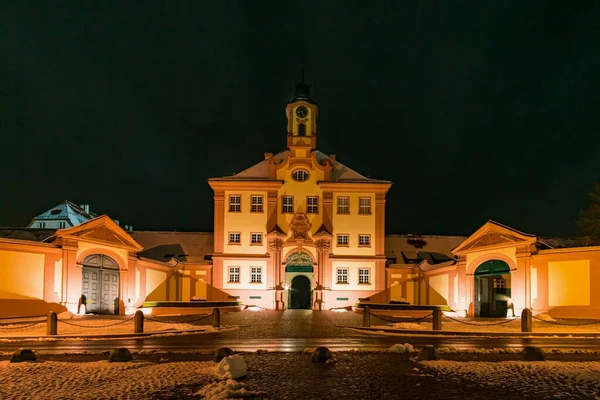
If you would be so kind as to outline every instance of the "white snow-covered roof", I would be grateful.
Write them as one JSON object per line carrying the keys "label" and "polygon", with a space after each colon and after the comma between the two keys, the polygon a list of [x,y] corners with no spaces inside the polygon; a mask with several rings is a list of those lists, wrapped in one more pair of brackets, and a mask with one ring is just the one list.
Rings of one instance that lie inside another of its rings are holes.
{"label": "white snow-covered roof", "polygon": [[[241,172],[231,176],[221,177],[215,179],[236,180],[269,180],[269,171],[268,167],[270,159],[266,159],[252,166]],[[381,182],[378,180],[369,178],[364,176],[352,169],[336,160],[332,160],[333,167],[331,179],[333,181],[364,182]],[[315,155],[318,162],[331,158],[327,155],[317,150],[312,151]],[[284,160],[291,150],[286,150],[272,156],[272,158],[277,158]]]}
{"label": "white snow-covered roof", "polygon": [[96,217],[94,213],[87,212],[81,207],[67,200],[65,200],[56,206],[33,218],[33,220],[30,226],[33,224],[33,221],[48,220],[66,220],[72,227],[88,221]]}

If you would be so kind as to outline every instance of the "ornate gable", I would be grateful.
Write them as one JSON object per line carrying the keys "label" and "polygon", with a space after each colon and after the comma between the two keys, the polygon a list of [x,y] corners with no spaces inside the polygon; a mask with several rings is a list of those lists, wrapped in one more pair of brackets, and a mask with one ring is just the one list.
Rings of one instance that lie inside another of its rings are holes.
{"label": "ornate gable", "polygon": [[140,251],[144,248],[139,244],[111,219],[105,215],[91,220],[71,228],[63,229],[58,230],[56,234],[57,239],[62,238],[78,238],[101,242],[121,247],[126,247],[132,250]]}
{"label": "ornate gable", "polygon": [[489,221],[467,239],[460,245],[452,251],[455,255],[466,253],[480,249],[493,247],[520,246],[536,242],[536,236],[523,233],[493,221]]}
{"label": "ornate gable", "polygon": [[98,228],[87,230],[89,231],[83,231],[75,235],[76,236],[90,238],[106,242],[117,244],[122,246],[122,244],[126,246],[130,244],[120,238],[112,231],[105,227],[98,227]]}

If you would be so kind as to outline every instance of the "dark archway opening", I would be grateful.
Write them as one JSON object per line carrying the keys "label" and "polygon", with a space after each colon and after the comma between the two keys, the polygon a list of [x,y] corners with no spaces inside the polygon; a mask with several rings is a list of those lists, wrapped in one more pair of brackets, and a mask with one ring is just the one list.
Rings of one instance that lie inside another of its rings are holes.
{"label": "dark archway opening", "polygon": [[298,275],[292,279],[291,285],[290,304],[289,308],[294,309],[311,309],[311,288],[310,279],[303,275]]}
{"label": "dark archway opening", "polygon": [[475,289],[475,317],[507,318],[508,310],[512,308],[510,267],[506,262],[499,260],[489,260],[478,266],[474,273]]}

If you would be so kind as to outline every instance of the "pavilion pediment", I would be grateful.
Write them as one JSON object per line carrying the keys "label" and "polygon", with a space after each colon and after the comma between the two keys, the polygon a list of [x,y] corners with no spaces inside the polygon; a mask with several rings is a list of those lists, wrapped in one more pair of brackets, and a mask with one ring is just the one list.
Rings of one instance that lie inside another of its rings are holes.
{"label": "pavilion pediment", "polygon": [[102,216],[89,221],[74,227],[57,231],[57,237],[69,237],[73,239],[77,238],[105,243],[111,245],[130,248],[130,249],[139,251],[143,248],[118,225],[107,216]]}
{"label": "pavilion pediment", "polygon": [[453,250],[454,254],[466,253],[474,251],[496,247],[517,246],[526,245],[537,241],[534,235],[525,234],[500,224],[490,221],[464,241],[463,243]]}

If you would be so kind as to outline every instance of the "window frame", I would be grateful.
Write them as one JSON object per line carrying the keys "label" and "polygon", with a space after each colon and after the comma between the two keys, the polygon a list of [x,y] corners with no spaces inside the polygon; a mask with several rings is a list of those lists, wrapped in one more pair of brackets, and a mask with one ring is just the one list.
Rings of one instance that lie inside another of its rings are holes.
{"label": "window frame", "polygon": [[[236,213],[241,212],[241,198],[242,198],[241,194],[230,194],[229,197],[229,206],[228,210],[232,213]],[[239,201],[238,203],[232,203],[232,198],[234,198],[237,197]]]}
{"label": "window frame", "polygon": [[[371,197],[367,197],[363,196],[364,197],[359,197],[359,215],[370,215],[372,214],[371,201]],[[362,205],[362,201],[367,199],[368,203],[368,212],[364,212],[362,211],[365,206]]]}
{"label": "window frame", "polygon": [[[229,280],[228,283],[240,283],[240,281],[241,271],[239,266],[229,266],[228,269]],[[237,275],[237,280],[232,280],[232,276],[234,276]],[[232,272],[233,269],[237,269],[237,272]]]}
{"label": "window frame", "polygon": [[[337,199],[337,214],[342,215],[349,215],[350,213],[350,197],[348,196],[338,196]],[[341,206],[339,201],[343,199],[347,200],[346,201],[346,204]],[[344,209],[345,207],[346,212],[340,211]]]}
{"label": "window frame", "polygon": [[[292,195],[283,195],[282,198],[282,206],[281,210],[282,214],[290,214],[294,213],[294,196]],[[291,199],[291,204],[285,204],[285,200],[287,199]],[[286,211],[286,207],[291,207],[291,211]]]}
{"label": "window frame", "polygon": [[59,221],[58,223],[59,229],[63,229],[66,228],[66,223],[63,221]]}
{"label": "window frame", "polygon": [[[262,195],[251,195],[250,210],[251,213],[263,213],[264,211],[264,196]],[[260,199],[260,203],[255,204],[254,200],[256,199]]]}
{"label": "window frame", "polygon": [[[361,285],[370,285],[371,283],[371,277],[370,268],[359,268],[358,271],[358,283]],[[362,281],[365,275],[362,274],[363,271],[366,271],[366,282]]]}
{"label": "window frame", "polygon": [[[319,197],[317,196],[307,196],[306,199],[306,209],[307,214],[318,214],[319,212]],[[309,204],[309,200],[312,199],[316,199],[316,204]],[[311,212],[311,207],[316,207],[314,208]]]}
{"label": "window frame", "polygon": [[[338,267],[336,270],[336,284],[349,284],[349,268],[347,267]],[[345,278],[345,282],[344,280],[340,280],[340,277]],[[339,272],[343,271],[346,273],[344,274]]]}
{"label": "window frame", "polygon": [[[241,232],[233,231],[232,232],[228,232],[228,244],[231,245],[241,245]],[[234,242],[235,241],[231,241],[232,235],[238,235],[238,241]]]}
{"label": "window frame", "polygon": [[[349,244],[350,235],[346,233],[338,233],[336,236],[336,243],[338,247],[349,247],[350,243]],[[346,237],[346,243],[340,243],[340,238],[342,237]]]}
{"label": "window frame", "polygon": [[[261,246],[263,243],[263,233],[261,232],[252,232],[250,235],[251,241],[250,239],[250,244],[254,246]],[[255,235],[260,235],[260,242],[257,242],[253,241]]]}
{"label": "window frame", "polygon": [[[371,235],[369,234],[359,234],[358,237],[358,243],[359,247],[371,247]],[[361,238],[362,238],[365,237],[367,238],[367,243],[361,243]]]}
{"label": "window frame", "polygon": [[[292,180],[293,180],[300,183],[308,181],[310,178],[310,173],[306,170],[302,168],[300,168],[293,170],[291,173]],[[295,174],[300,173],[300,172],[304,173],[305,179],[302,180],[296,179]]]}
{"label": "window frame", "polygon": [[[263,267],[257,266],[253,267],[250,267],[250,283],[263,283],[263,279],[262,272]],[[258,276],[259,280],[255,280],[255,276]],[[258,272],[255,272],[255,270],[258,270]]]}

